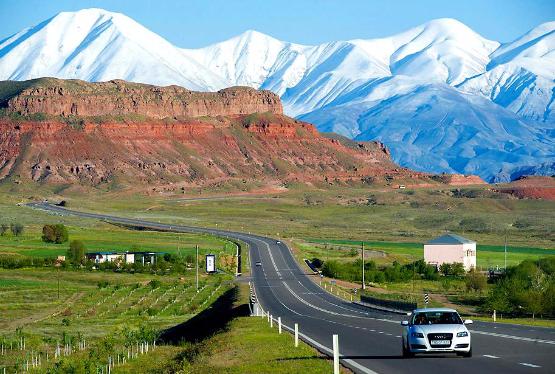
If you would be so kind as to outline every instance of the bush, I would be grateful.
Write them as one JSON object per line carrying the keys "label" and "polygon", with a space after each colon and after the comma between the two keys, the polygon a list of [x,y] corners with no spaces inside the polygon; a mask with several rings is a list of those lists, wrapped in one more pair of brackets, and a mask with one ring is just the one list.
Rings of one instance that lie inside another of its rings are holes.
{"label": "bush", "polygon": [[106,288],[111,284],[107,281],[100,281],[97,283],[97,287],[100,289]]}
{"label": "bush", "polygon": [[8,231],[9,227],[10,226],[4,223],[0,225],[0,236],[4,236]]}
{"label": "bush", "polygon": [[314,267],[319,269],[322,268],[323,264],[323,261],[318,258],[313,258],[311,261],[311,262]]}
{"label": "bush", "polygon": [[68,241],[68,232],[66,227],[62,224],[56,224],[54,225],[44,225],[42,238],[43,242],[60,244]]}
{"label": "bush", "polygon": [[477,292],[481,293],[485,289],[487,285],[487,276],[474,270],[472,270],[466,275],[465,279],[465,283],[467,291]]}
{"label": "bush", "polygon": [[463,276],[465,274],[465,270],[463,264],[461,263],[454,263],[452,264],[448,263],[444,263],[440,265],[439,270],[444,276],[448,276],[459,277]]}
{"label": "bush", "polygon": [[459,222],[459,226],[462,230],[472,232],[476,232],[480,233],[485,232],[489,232],[490,230],[488,227],[488,222],[485,220],[481,218],[464,218]]}
{"label": "bush", "polygon": [[153,289],[155,289],[160,287],[161,286],[161,282],[158,280],[152,280],[147,284]]}
{"label": "bush", "polygon": [[340,266],[338,262],[336,261],[327,261],[323,264],[322,269],[322,274],[325,276],[332,278],[338,278],[340,273]]}
{"label": "bush", "polygon": [[24,229],[24,227],[21,223],[10,224],[10,229],[13,235],[15,236],[19,236],[23,233]]}
{"label": "bush", "polygon": [[447,263],[444,263],[440,265],[439,268],[440,273],[441,273],[445,276],[447,276],[451,274],[451,264]]}

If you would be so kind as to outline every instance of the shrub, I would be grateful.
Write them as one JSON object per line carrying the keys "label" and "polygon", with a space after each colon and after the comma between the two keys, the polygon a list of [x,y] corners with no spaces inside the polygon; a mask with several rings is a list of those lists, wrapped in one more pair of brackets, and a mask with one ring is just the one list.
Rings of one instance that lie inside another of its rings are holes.
{"label": "shrub", "polygon": [[439,266],[439,271],[445,276],[447,276],[451,274],[451,264],[447,263],[444,263]]}
{"label": "shrub", "polygon": [[322,269],[322,274],[325,276],[333,278],[338,278],[340,273],[340,266],[338,262],[336,261],[327,261],[323,264]]}
{"label": "shrub", "polygon": [[465,283],[467,291],[477,292],[481,293],[485,289],[487,285],[487,276],[474,270],[472,270],[466,275],[465,279]]}
{"label": "shrub", "polygon": [[18,223],[15,223],[10,225],[10,229],[13,235],[15,236],[19,236],[23,233],[24,229],[24,227],[22,224]]}
{"label": "shrub", "polygon": [[8,232],[9,227],[10,226],[4,223],[0,225],[0,235],[3,236]]}
{"label": "shrub", "polygon": [[488,224],[484,219],[478,218],[463,218],[459,223],[460,228],[466,231],[473,232],[489,232]]}
{"label": "shrub", "polygon": [[100,289],[102,289],[107,287],[111,284],[107,281],[100,281],[97,283],[97,287]]}
{"label": "shrub", "polygon": [[161,282],[158,280],[152,280],[147,284],[153,289],[155,289],[160,287],[161,286]]}
{"label": "shrub", "polygon": [[322,268],[323,264],[323,261],[318,258],[313,258],[311,261],[311,262],[314,267],[319,269]]}

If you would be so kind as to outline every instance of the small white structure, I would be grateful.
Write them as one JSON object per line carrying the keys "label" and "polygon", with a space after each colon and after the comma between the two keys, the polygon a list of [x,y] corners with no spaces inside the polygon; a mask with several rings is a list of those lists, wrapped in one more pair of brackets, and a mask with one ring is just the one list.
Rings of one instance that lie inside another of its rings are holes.
{"label": "small white structure", "polygon": [[462,263],[465,270],[469,272],[472,268],[476,268],[476,242],[465,238],[455,234],[445,234],[424,244],[424,259],[426,263],[434,265],[438,267],[444,263]]}

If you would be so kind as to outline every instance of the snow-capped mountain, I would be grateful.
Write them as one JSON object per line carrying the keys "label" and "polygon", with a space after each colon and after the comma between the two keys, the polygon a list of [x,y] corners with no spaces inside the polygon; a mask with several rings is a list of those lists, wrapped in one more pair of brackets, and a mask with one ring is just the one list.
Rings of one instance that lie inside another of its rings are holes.
{"label": "snow-capped mountain", "polygon": [[139,82],[166,85],[176,84],[199,90],[210,90],[226,86],[228,82],[183,53],[169,42],[124,15],[96,9],[87,9],[76,12],[64,12],[33,27],[28,28],[0,42],[0,79],[23,80],[46,76],[50,76],[70,79],[74,78],[92,81],[102,81],[114,79],[122,79]]}
{"label": "snow-capped mountain", "polygon": [[194,90],[213,90],[233,85],[243,85],[272,90],[282,97],[286,113],[313,122],[323,131],[332,131],[361,140],[379,139],[390,147],[394,159],[402,165],[425,171],[472,173],[491,181],[506,180],[528,173],[553,174],[555,168],[555,22],[542,24],[510,43],[487,40],[463,24],[453,19],[437,19],[387,38],[330,42],[315,46],[307,46],[281,41],[256,31],[248,31],[234,38],[200,49],[178,48],[124,15],[99,9],[87,9],[76,12],[66,12],[0,41],[0,79],[22,80],[43,76],[101,81],[115,78],[161,85],[178,84]]}

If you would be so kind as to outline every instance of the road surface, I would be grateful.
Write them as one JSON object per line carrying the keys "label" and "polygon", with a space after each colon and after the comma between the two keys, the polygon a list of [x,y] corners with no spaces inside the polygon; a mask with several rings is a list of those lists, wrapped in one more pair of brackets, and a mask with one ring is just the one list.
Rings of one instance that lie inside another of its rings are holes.
{"label": "road surface", "polygon": [[242,240],[250,246],[251,265],[260,261],[262,266],[252,266],[252,279],[258,299],[264,310],[269,311],[275,318],[281,317],[286,329],[298,322],[301,338],[325,353],[331,352],[333,334],[338,334],[341,359],[341,363],[358,373],[436,373],[440,371],[450,374],[461,373],[555,373],[555,329],[480,322],[475,323],[471,328],[474,358],[465,358],[449,355],[418,356],[412,359],[402,359],[401,354],[401,330],[400,321],[403,316],[373,310],[344,301],[323,290],[311,279],[306,270],[298,265],[287,246],[274,239],[250,234],[213,229],[165,224],[155,222],[74,211],[45,203],[31,203],[31,207],[65,215],[72,215],[168,231],[206,233]]}

